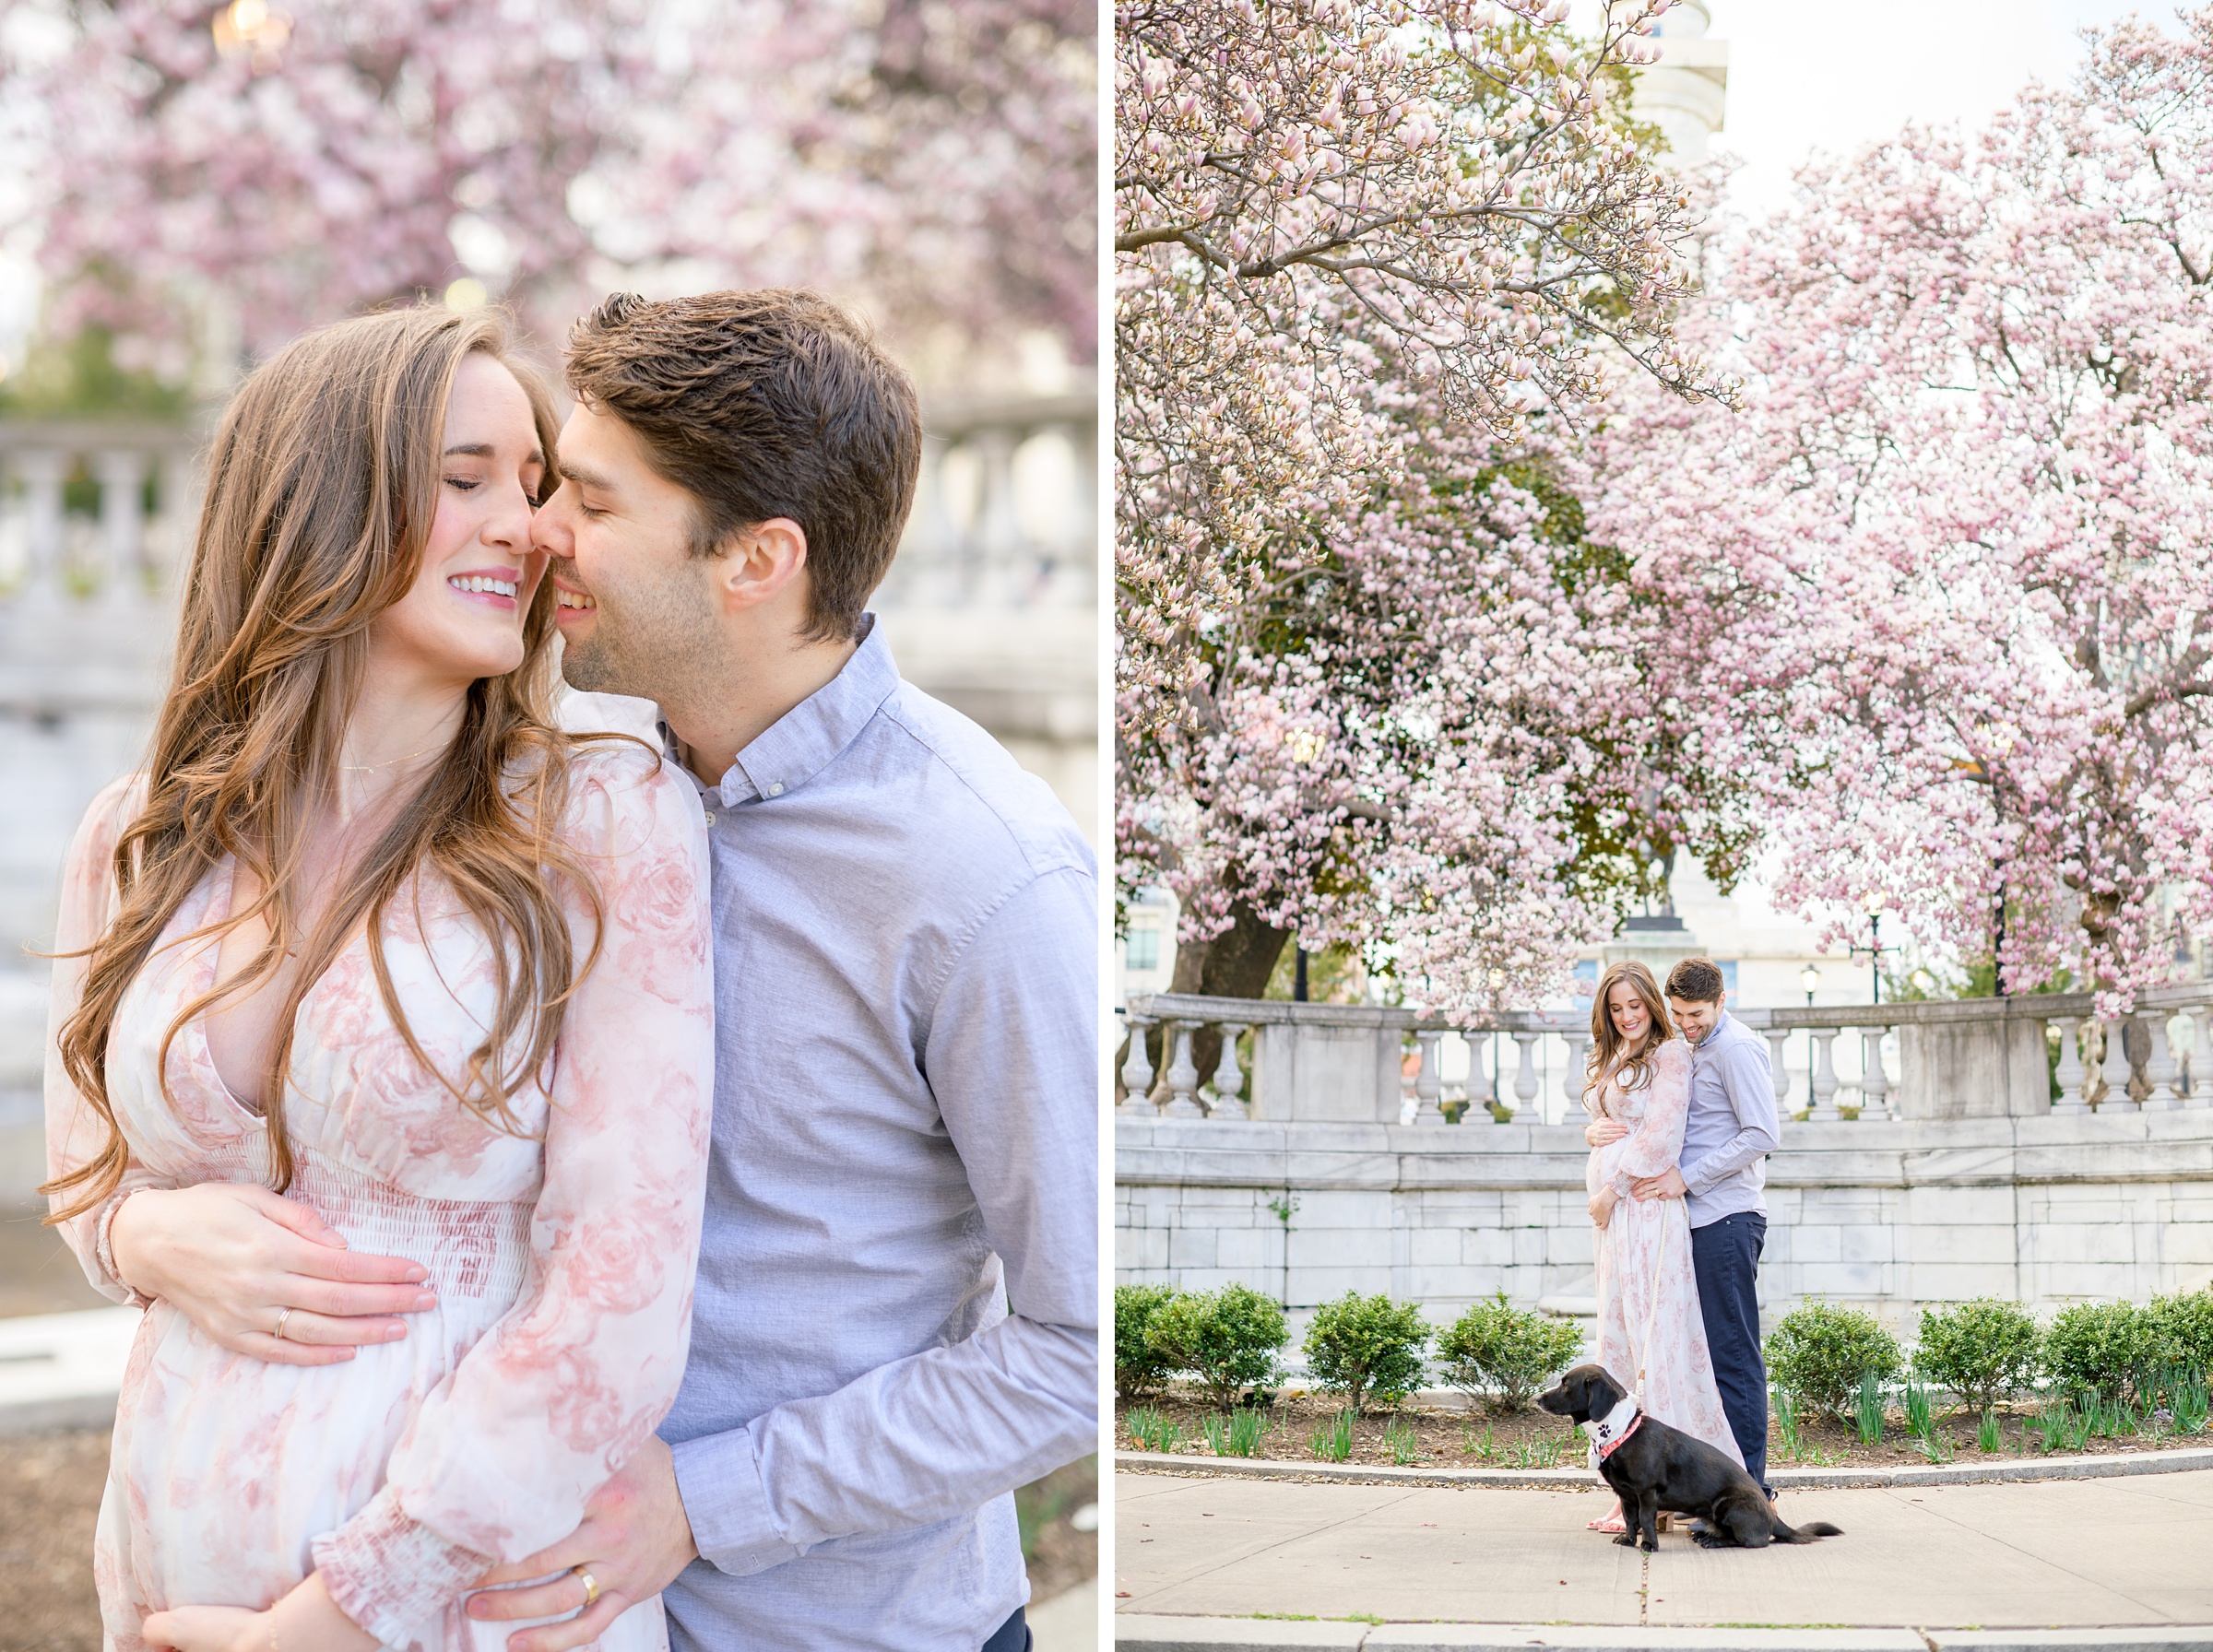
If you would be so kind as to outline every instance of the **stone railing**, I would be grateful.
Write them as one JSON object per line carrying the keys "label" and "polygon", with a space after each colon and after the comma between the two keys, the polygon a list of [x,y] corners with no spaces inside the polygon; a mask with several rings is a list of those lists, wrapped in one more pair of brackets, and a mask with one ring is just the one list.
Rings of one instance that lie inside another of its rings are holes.
{"label": "stone railing", "polygon": [[[915,507],[890,577],[877,600],[878,608],[1096,608],[1097,407],[1095,393],[1086,389],[1058,395],[934,400],[926,405],[924,454]],[[160,602],[186,551],[197,507],[204,431],[193,426],[144,423],[0,423],[0,604],[46,609]],[[68,509],[72,485],[95,496],[92,511]]]}
{"label": "stone railing", "polygon": [[877,606],[884,608],[1096,608],[1097,533],[1097,397],[1084,390],[1059,395],[938,401],[926,405],[924,453],[916,502],[903,544]]}
{"label": "stone railing", "polygon": [[[1132,997],[1118,1069],[1120,1115],[1334,1123],[1435,1124],[1523,1115],[1541,1124],[1579,1118],[1589,1034],[1588,1012],[1508,1012],[1447,1022],[1399,1009],[1226,999],[1166,994]],[[1778,1111],[1820,1121],[1951,1118],[2213,1107],[2213,984],[2196,983],[2151,990],[2126,1021],[2099,1020],[2089,994],[1927,1001],[1856,1008],[1733,1010],[1733,1015],[1769,1042]],[[1200,1073],[1191,1054],[1201,1029],[1218,1030],[1220,1056],[1212,1073]],[[1808,1057],[1794,1072],[1788,1058],[1795,1044]]]}
{"label": "stone railing", "polygon": [[[0,602],[53,611],[95,599],[109,607],[146,606],[162,598],[171,571],[184,553],[198,502],[200,432],[190,426],[145,423],[0,423]],[[89,487],[95,498],[92,513],[66,509],[72,482]]]}

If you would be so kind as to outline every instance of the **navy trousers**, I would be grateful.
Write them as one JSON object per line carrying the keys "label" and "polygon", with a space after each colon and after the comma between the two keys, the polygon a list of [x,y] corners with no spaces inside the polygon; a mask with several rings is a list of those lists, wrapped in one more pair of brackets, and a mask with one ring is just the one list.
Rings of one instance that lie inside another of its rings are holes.
{"label": "navy trousers", "polygon": [[1011,1617],[986,1642],[980,1652],[1029,1652],[1031,1634],[1026,1624],[1024,1608],[1018,1607]]}
{"label": "navy trousers", "polygon": [[1747,1470],[1763,1490],[1770,1491],[1765,1474],[1768,1435],[1768,1397],[1756,1292],[1757,1266],[1764,1245],[1766,1219],[1756,1212],[1740,1212],[1691,1230],[1694,1271],[1707,1339],[1725,1414]]}

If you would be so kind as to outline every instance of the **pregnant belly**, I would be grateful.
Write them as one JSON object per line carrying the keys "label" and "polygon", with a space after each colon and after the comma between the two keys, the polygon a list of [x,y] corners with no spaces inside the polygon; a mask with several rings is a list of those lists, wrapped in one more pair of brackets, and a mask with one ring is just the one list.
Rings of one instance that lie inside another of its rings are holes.
{"label": "pregnant belly", "polygon": [[156,1303],[141,1328],[119,1404],[101,1546],[119,1580],[149,1610],[185,1603],[265,1607],[312,1571],[311,1542],[360,1513],[383,1485],[390,1456],[419,1410],[507,1304],[467,1297],[408,1319],[408,1335],[397,1343],[361,1348],[352,1361],[318,1368],[266,1363],[220,1348],[168,1306]]}

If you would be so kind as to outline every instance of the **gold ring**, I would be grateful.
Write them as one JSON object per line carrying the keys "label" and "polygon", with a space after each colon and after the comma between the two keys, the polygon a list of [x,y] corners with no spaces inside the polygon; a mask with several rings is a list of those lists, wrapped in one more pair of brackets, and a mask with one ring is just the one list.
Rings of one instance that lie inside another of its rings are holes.
{"label": "gold ring", "polygon": [[585,1584],[586,1595],[582,1610],[588,1610],[596,1603],[600,1592],[599,1587],[589,1571],[582,1564],[572,1567],[572,1572]]}
{"label": "gold ring", "polygon": [[294,1309],[287,1307],[280,1312],[272,1333],[277,1339],[286,1339],[285,1326]]}

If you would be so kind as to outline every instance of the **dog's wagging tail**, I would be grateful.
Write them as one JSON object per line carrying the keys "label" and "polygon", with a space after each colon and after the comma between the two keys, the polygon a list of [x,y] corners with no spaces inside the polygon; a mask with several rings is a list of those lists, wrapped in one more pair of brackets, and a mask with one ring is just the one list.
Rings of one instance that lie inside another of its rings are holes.
{"label": "dog's wagging tail", "polygon": [[[1751,1475],[1718,1450],[1646,1414],[1634,1432],[1622,1438],[1600,1462],[1601,1474],[1620,1497],[1626,1531],[1614,1541],[1655,1552],[1658,1547],[1657,1516],[1663,1510],[1702,1518],[1707,1528],[1694,1535],[1699,1546],[1762,1548],[1773,1542],[1804,1543],[1844,1534],[1835,1525],[1815,1521],[1795,1528],[1782,1520]],[[1541,1409],[1582,1423],[1609,1415],[1627,1397],[1627,1392],[1601,1365],[1576,1366],[1536,1400]]]}

